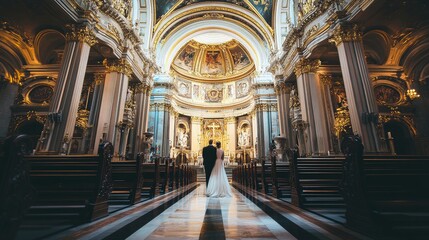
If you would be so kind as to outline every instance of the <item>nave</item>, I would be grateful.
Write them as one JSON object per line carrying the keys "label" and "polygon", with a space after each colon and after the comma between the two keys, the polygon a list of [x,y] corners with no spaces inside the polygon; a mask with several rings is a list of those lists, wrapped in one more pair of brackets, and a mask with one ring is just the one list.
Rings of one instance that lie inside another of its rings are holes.
{"label": "nave", "polygon": [[147,239],[286,239],[297,239],[287,231],[265,213],[258,207],[243,195],[233,188],[233,198],[209,198],[205,196],[205,186],[203,182],[198,188],[169,208],[157,217],[127,238],[128,240]]}

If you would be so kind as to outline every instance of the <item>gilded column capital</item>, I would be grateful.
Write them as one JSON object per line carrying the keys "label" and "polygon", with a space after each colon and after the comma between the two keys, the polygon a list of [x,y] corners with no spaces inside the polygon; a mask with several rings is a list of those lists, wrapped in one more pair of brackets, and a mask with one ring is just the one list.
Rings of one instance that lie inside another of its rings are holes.
{"label": "gilded column capital", "polygon": [[351,24],[347,25],[338,25],[338,26],[334,28],[331,38],[330,37],[329,42],[333,43],[337,46],[343,42],[357,41],[361,41],[362,39],[362,33],[358,25],[356,24]]}
{"label": "gilded column capital", "polygon": [[105,79],[105,73],[94,73],[94,79],[95,85],[100,85]]}
{"label": "gilded column capital", "polygon": [[150,88],[150,86],[145,83],[139,82],[135,84],[134,89],[135,93],[138,94],[142,94],[140,93],[147,94]]}
{"label": "gilded column capital", "polygon": [[237,121],[235,117],[229,117],[225,118],[226,123],[236,123]]}
{"label": "gilded column capital", "polygon": [[293,87],[293,84],[289,83],[284,83],[284,85],[282,85],[282,91],[287,94],[291,94],[290,93]]}
{"label": "gilded column capital", "polygon": [[115,72],[122,73],[128,76],[129,77],[131,76],[132,72],[131,66],[126,59],[122,58],[114,61],[110,61],[106,59],[103,60],[103,64],[106,68],[108,73],[109,72]]}
{"label": "gilded column capital", "polygon": [[319,74],[319,78],[323,85],[327,86],[331,86],[333,81],[332,75],[326,74]]}
{"label": "gilded column capital", "polygon": [[299,76],[305,73],[313,72],[314,74],[318,70],[321,64],[321,61],[318,59],[300,59],[296,64],[294,69],[296,76]]}
{"label": "gilded column capital", "polygon": [[197,122],[198,122],[198,123],[202,121],[202,118],[200,117],[195,116],[191,116],[191,122],[195,122],[193,123]]}
{"label": "gilded column capital", "polygon": [[91,46],[95,45],[98,42],[93,31],[87,25],[79,26],[73,24],[69,24],[65,26],[70,30],[66,34],[66,40],[69,41],[75,41],[84,42]]}

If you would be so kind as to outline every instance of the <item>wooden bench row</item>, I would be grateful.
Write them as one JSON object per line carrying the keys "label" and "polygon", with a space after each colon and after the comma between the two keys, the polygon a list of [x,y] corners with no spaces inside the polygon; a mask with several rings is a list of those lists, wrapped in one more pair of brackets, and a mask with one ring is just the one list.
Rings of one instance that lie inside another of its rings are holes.
{"label": "wooden bench row", "polygon": [[394,238],[399,236],[414,239],[422,239],[429,234],[429,175],[429,156],[363,156],[358,147],[354,146],[348,148],[352,153],[345,153],[345,157],[328,157],[298,158],[296,151],[289,151],[289,163],[277,163],[273,157],[269,162],[262,161],[258,164],[255,162],[237,167],[233,172],[233,181],[249,191],[256,191],[276,197],[289,202],[296,206],[307,209],[332,218],[336,221],[343,222],[353,228],[379,236],[388,233]]}
{"label": "wooden bench row", "polygon": [[112,144],[107,142],[100,145],[98,155],[29,155],[33,147],[28,147],[29,143],[24,135],[5,143],[4,150],[1,154],[2,166],[4,166],[1,177],[1,196],[2,210],[7,208],[10,214],[2,214],[1,222],[6,222],[5,226],[14,225],[13,229],[0,229],[11,233],[15,232],[25,213],[32,216],[68,218],[75,222],[87,222],[108,215],[109,205],[120,204],[128,205],[136,203],[146,198],[152,198],[164,193],[180,188],[196,181],[196,171],[186,166],[175,166],[174,161],[168,158],[156,158],[153,163],[145,163],[142,153],[136,161],[112,162],[113,148]]}

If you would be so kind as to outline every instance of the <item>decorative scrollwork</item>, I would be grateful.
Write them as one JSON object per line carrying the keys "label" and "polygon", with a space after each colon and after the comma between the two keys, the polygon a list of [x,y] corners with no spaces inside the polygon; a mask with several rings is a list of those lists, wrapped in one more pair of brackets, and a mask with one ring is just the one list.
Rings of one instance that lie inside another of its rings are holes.
{"label": "decorative scrollwork", "polygon": [[66,35],[66,40],[69,41],[77,41],[84,42],[91,46],[95,45],[98,42],[92,29],[88,26],[87,25],[79,26],[72,24],[70,24],[65,27],[69,29],[69,31]]}

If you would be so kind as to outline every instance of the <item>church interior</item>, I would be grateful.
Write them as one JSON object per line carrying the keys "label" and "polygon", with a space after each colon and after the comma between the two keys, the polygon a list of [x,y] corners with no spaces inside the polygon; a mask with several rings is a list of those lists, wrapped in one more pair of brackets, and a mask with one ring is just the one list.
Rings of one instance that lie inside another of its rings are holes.
{"label": "church interior", "polygon": [[[0,225],[0,238],[9,239],[392,239],[422,240],[429,235],[429,136],[429,2],[424,0],[135,0],[0,0]],[[210,140],[222,143],[225,170],[233,191],[233,197],[213,198],[205,196],[206,182],[202,151]]]}

